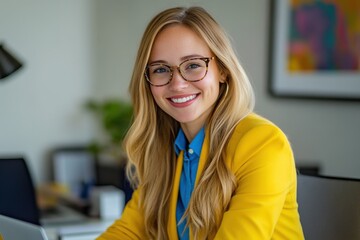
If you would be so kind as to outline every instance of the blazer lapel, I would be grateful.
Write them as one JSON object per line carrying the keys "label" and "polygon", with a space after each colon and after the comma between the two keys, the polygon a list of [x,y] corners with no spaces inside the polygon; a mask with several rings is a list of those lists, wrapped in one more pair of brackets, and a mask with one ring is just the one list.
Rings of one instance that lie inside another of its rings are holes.
{"label": "blazer lapel", "polygon": [[176,217],[176,210],[178,195],[179,190],[180,178],[182,170],[183,162],[183,152],[181,151],[177,159],[177,163],[176,167],[174,180],[173,187],[170,199],[169,213],[169,217],[167,229],[169,236],[171,239],[178,240],[177,228]]}

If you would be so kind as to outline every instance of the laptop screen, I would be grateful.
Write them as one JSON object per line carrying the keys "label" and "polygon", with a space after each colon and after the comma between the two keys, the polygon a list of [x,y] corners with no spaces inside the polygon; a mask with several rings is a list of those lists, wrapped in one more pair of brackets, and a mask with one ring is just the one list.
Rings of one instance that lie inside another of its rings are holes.
{"label": "laptop screen", "polygon": [[11,218],[1,215],[0,216],[0,240],[29,240],[27,239],[36,240],[48,240],[48,239],[43,228],[39,226],[22,221]]}

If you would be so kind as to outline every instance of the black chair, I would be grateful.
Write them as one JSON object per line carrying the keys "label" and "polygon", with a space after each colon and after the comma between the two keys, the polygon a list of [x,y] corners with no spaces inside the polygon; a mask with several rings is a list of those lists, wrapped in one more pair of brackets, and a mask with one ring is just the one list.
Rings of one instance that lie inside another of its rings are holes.
{"label": "black chair", "polygon": [[6,158],[0,158],[0,214],[17,219],[38,225],[40,225],[40,215],[36,200],[36,196],[34,187],[31,176],[24,158],[20,157]]}
{"label": "black chair", "polygon": [[342,239],[351,240],[360,239],[360,179],[341,178],[335,177],[329,177],[317,175],[298,174],[298,201],[300,218],[306,240],[319,240],[323,239],[330,240],[337,240]]}

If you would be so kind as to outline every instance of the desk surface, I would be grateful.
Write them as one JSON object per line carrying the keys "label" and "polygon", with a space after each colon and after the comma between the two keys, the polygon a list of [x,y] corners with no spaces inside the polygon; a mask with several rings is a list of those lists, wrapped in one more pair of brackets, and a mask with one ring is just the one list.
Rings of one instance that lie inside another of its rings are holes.
{"label": "desk surface", "polygon": [[41,223],[45,230],[48,236],[49,240],[59,240],[57,239],[66,240],[92,240],[106,230],[106,228],[112,224],[114,220],[103,220],[96,218],[90,218],[84,215],[64,206],[59,206],[57,210],[52,213],[44,215],[41,219]]}
{"label": "desk surface", "polygon": [[66,240],[76,240],[74,239],[88,240],[86,239],[92,240],[106,230],[107,227],[111,225],[113,221],[90,220],[81,223],[66,225],[67,224],[57,226],[53,225],[48,227],[44,226],[45,231],[49,239],[50,240],[59,240],[57,239]]}

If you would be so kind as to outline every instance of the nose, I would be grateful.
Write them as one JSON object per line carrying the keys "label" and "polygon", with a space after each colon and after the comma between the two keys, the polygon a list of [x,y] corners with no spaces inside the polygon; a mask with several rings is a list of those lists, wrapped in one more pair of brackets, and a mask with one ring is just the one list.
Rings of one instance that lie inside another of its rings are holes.
{"label": "nose", "polygon": [[169,84],[170,89],[173,90],[180,90],[185,88],[188,87],[189,83],[189,82],[184,79],[180,73],[180,70],[178,68],[174,68],[173,70],[173,74],[172,79]]}

